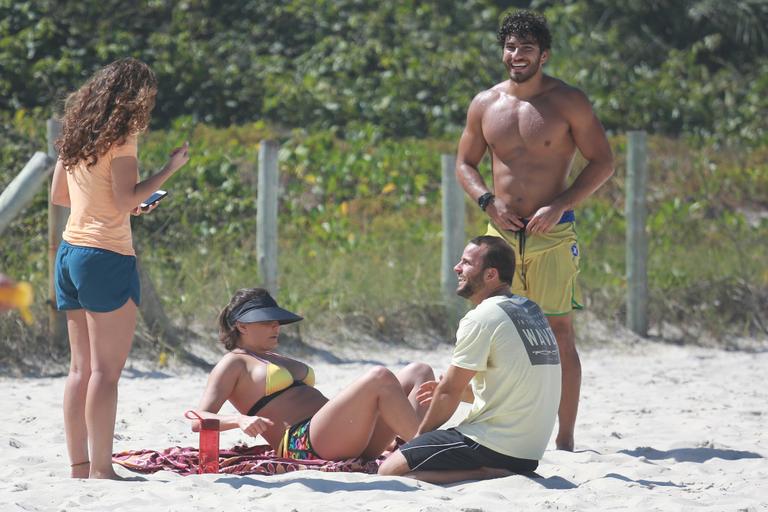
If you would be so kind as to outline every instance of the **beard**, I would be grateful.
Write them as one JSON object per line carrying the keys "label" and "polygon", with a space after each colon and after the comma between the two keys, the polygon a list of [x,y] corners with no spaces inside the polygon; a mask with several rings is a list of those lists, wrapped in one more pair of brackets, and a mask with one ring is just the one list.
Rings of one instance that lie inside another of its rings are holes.
{"label": "beard", "polygon": [[509,75],[511,80],[516,83],[520,84],[525,82],[532,78],[539,70],[541,66],[541,54],[537,60],[531,63],[527,71],[523,74],[517,74],[513,73],[513,69],[510,65]]}
{"label": "beard", "polygon": [[469,278],[465,281],[459,284],[456,290],[456,294],[461,297],[466,299],[470,297],[476,293],[482,287],[483,283],[482,274]]}

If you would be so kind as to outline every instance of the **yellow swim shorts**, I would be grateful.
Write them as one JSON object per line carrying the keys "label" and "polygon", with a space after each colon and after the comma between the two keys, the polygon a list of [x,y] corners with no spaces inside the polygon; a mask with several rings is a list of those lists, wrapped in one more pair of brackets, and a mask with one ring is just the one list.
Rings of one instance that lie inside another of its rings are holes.
{"label": "yellow swim shorts", "polygon": [[579,263],[580,255],[574,222],[565,222],[554,226],[550,232],[525,237],[521,253],[520,237],[517,232],[499,231],[490,222],[486,234],[504,238],[514,248],[516,265],[511,292],[526,297],[537,303],[546,316],[560,316],[569,314],[575,309],[582,309],[581,292],[576,279],[579,272]]}

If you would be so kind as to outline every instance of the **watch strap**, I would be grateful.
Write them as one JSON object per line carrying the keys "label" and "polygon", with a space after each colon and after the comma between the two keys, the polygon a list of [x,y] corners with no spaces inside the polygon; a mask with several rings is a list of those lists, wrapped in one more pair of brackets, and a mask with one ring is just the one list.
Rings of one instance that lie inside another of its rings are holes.
{"label": "watch strap", "polygon": [[485,211],[488,205],[494,200],[495,196],[489,192],[487,192],[478,197],[477,202],[481,210]]}

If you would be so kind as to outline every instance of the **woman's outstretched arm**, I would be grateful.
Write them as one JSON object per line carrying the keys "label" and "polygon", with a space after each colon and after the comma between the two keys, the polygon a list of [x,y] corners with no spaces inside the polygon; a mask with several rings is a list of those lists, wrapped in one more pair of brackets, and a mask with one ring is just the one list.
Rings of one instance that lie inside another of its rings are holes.
{"label": "woman's outstretched arm", "polygon": [[135,156],[120,156],[112,160],[111,169],[113,181],[112,186],[115,206],[118,210],[127,212],[132,210],[159,188],[180,168],[189,160],[189,145],[186,143],[171,152],[168,162],[160,171],[141,181],[138,180],[138,162]]}
{"label": "woman's outstretched arm", "polygon": [[[274,424],[270,419],[257,416],[249,416],[242,414],[232,414],[226,415],[218,414],[225,401],[231,397],[242,371],[241,362],[231,357],[224,357],[214,368],[210,373],[206,387],[197,409],[193,409],[202,419],[217,419],[220,423],[219,430],[223,431],[238,428],[250,436],[256,437]],[[200,421],[193,421],[192,431],[197,432],[200,428]]]}

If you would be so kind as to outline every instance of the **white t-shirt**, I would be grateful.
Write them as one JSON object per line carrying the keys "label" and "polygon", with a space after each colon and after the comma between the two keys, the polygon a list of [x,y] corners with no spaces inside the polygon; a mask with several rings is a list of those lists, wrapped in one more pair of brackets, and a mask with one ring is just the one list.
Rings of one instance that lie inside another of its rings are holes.
{"label": "white t-shirt", "polygon": [[524,297],[514,295],[488,297],[461,320],[457,333],[457,341],[451,365],[477,372],[470,383],[475,397],[472,409],[466,419],[456,427],[459,432],[484,446],[502,454],[524,459],[539,460],[544,452],[555,422],[561,394],[561,369],[558,349],[554,335],[538,305]]}

